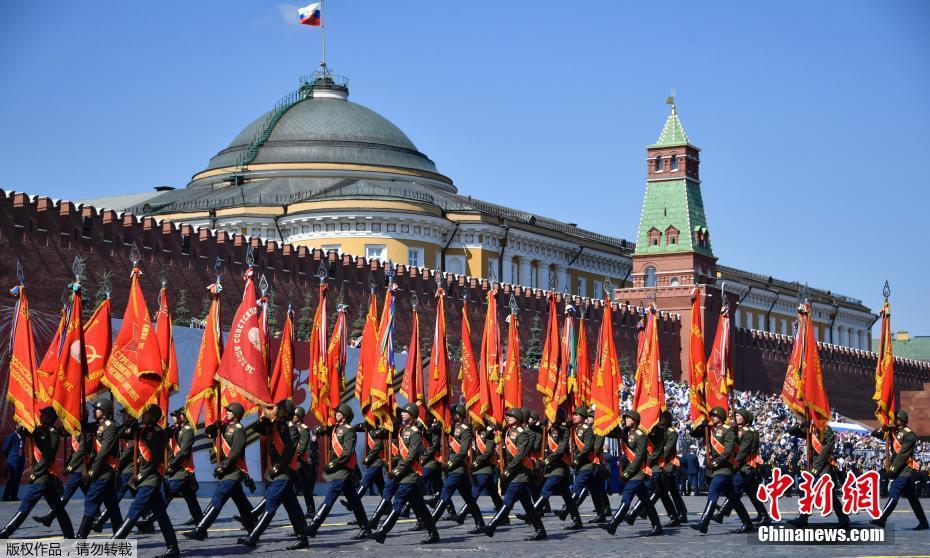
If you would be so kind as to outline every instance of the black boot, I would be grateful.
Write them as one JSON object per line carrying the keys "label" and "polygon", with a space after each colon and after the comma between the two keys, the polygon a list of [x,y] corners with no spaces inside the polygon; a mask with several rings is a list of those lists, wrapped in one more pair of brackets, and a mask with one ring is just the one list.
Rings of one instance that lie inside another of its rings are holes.
{"label": "black boot", "polygon": [[647,506],[646,513],[652,525],[652,530],[645,536],[657,536],[662,534],[663,530],[659,517],[658,513],[655,507],[651,504]]}
{"label": "black boot", "polygon": [[734,505],[729,499],[725,499],[722,505],[715,513],[712,519],[715,523],[722,524],[724,518],[728,517],[733,509]]}
{"label": "black boot", "polygon": [[22,524],[29,514],[18,511],[4,528],[0,532],[0,539],[4,540],[9,539]]}
{"label": "black boot", "polygon": [[804,527],[808,525],[809,514],[798,514],[795,518],[787,520],[786,523],[794,527]]}
{"label": "black boot", "polygon": [[261,536],[267,528],[273,518],[272,514],[265,511],[259,518],[254,528],[247,537],[237,538],[237,544],[238,544],[254,548],[256,547]]}
{"label": "black boot", "polygon": [[167,532],[163,532],[167,548],[165,552],[155,558],[179,558],[180,554],[178,542],[175,532],[174,533],[173,529]]}
{"label": "black boot", "polygon": [[401,514],[393,509],[392,508],[384,521],[371,536],[374,540],[380,544],[384,544],[387,533],[389,533],[396,523]]}
{"label": "black boot", "polygon": [[568,525],[562,528],[564,530],[579,530],[583,529],[583,524],[578,510],[573,501],[570,500],[566,505],[570,516],[571,516],[572,522]]}
{"label": "black boot", "polygon": [[896,507],[898,502],[898,498],[889,498],[886,503],[881,513],[881,516],[877,519],[873,519],[868,522],[871,524],[883,528],[885,527],[887,520]]}
{"label": "black boot", "polygon": [[50,527],[52,522],[55,518],[54,510],[50,510],[46,515],[40,516],[36,515],[31,517],[36,521],[46,527]]}
{"label": "black boot", "polygon": [[387,500],[382,498],[377,507],[372,517],[367,524],[369,529],[373,530],[377,529],[378,525],[380,519],[388,509],[390,504]]}
{"label": "black boot", "polygon": [[504,519],[508,517],[511,507],[505,505],[499,510],[497,512],[485,529],[483,533],[489,537],[493,537],[498,527],[502,524]]}
{"label": "black boot", "polygon": [[432,519],[434,523],[439,521],[446,509],[446,508],[450,506],[450,501],[440,501],[430,514]]}
{"label": "black boot", "polygon": [[637,499],[626,515],[625,520],[628,525],[633,526],[637,518],[639,518],[641,514],[645,514],[646,512],[645,506],[643,500]]}
{"label": "black boot", "polygon": [[331,510],[332,506],[325,503],[318,509],[316,514],[311,521],[306,531],[306,535],[311,538],[315,537],[319,528],[325,520]]}
{"label": "black boot", "polygon": [[597,523],[599,527],[605,530],[611,535],[615,535],[618,526],[626,517],[630,511],[630,505],[621,501],[621,504],[616,512],[609,521]]}
{"label": "black boot", "polygon": [[92,522],[92,530],[97,533],[101,533],[103,530],[108,519],[109,515],[108,513],[103,513],[94,518]]}
{"label": "black boot", "polygon": [[421,519],[428,534],[427,538],[421,540],[420,544],[426,545],[439,543],[440,538],[435,523],[431,515],[428,515]]}
{"label": "black boot", "polygon": [[131,533],[137,522],[137,519],[133,519],[130,517],[126,517],[124,521],[118,528],[114,533],[111,540],[119,540],[126,539]]}
{"label": "black boot", "polygon": [[752,522],[748,512],[740,500],[736,499],[734,503],[733,507],[742,523],[741,527],[737,531],[737,533],[745,533],[755,531],[755,526]]}
{"label": "black boot", "polygon": [[540,516],[537,512],[535,506],[531,506],[526,512],[529,522],[535,528],[535,533],[529,537],[524,538],[525,541],[541,541],[547,539],[547,534]]}
{"label": "black boot", "polygon": [[716,508],[716,502],[708,501],[698,523],[690,525],[691,528],[699,531],[705,535],[707,532],[709,523]]}
{"label": "black boot", "polygon": [[76,536],[77,539],[86,539],[93,527],[95,522],[95,518],[93,516],[85,515],[83,517]]}
{"label": "black boot", "polygon": [[916,531],[921,531],[930,529],[926,515],[920,503],[919,499],[916,496],[909,500],[913,511],[918,521],[918,525],[912,529]]}
{"label": "black boot", "polygon": [[404,518],[410,518],[411,508],[409,501],[402,509],[400,516]]}
{"label": "black boot", "polygon": [[[258,503],[257,506],[250,511],[251,520],[251,524],[254,525],[257,520],[261,517],[265,510],[266,501],[264,499]],[[241,523],[244,525],[247,523],[238,515],[234,515],[233,518],[236,521]]]}
{"label": "black boot", "polygon": [[190,539],[201,541],[207,539],[207,531],[218,516],[220,509],[210,506],[201,521],[196,525],[194,529],[183,533],[183,536]]}
{"label": "black boot", "polygon": [[296,550],[309,548],[309,543],[307,535],[299,535],[297,542],[291,545],[286,547],[286,550]]}
{"label": "black boot", "polygon": [[152,534],[155,532],[154,525],[155,519],[153,513],[149,512],[148,511],[147,515],[141,518],[136,525],[137,530],[139,534]]}
{"label": "black boot", "polygon": [[57,519],[62,531],[63,538],[68,539],[74,539],[74,530],[70,518],[62,506],[57,509],[56,514]]}

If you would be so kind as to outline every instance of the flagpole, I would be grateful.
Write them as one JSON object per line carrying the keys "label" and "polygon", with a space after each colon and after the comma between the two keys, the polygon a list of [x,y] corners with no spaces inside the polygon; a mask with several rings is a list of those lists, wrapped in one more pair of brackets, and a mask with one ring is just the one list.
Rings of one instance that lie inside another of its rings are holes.
{"label": "flagpole", "polygon": [[321,67],[325,75],[327,71],[325,43],[325,33],[324,4],[324,0],[320,0],[320,9],[321,45]]}

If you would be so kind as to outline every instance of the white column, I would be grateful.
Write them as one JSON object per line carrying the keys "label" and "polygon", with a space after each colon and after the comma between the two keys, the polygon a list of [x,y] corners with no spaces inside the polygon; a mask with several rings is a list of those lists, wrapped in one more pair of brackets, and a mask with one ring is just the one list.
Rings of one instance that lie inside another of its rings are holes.
{"label": "white column", "polygon": [[527,287],[531,287],[531,282],[530,278],[532,271],[531,260],[528,258],[521,258],[519,266],[519,275],[517,283],[523,286]]}
{"label": "white column", "polygon": [[568,269],[563,265],[556,264],[555,269],[555,274],[558,282],[557,287],[559,291],[566,292],[572,292],[571,287],[568,283]]}
{"label": "white column", "polygon": [[501,274],[499,275],[501,282],[506,283],[514,283],[514,279],[512,276],[512,256],[505,256],[502,262],[503,269],[499,270]]}
{"label": "white column", "polygon": [[834,325],[832,329],[831,343],[836,344],[840,344],[840,327],[836,325]]}
{"label": "white column", "polygon": [[839,344],[843,346],[849,346],[849,327],[840,327],[840,339]]}

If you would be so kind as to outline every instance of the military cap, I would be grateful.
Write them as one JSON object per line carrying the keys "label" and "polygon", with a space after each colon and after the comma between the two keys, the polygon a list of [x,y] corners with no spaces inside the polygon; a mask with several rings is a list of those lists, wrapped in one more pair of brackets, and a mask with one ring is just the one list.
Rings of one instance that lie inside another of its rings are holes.
{"label": "military cap", "polygon": [[419,416],[419,406],[415,403],[411,402],[404,406],[402,411],[408,414],[412,417],[415,418]]}
{"label": "military cap", "polygon": [[346,422],[350,423],[354,418],[354,413],[351,408],[348,404],[341,404],[336,410],[341,413],[344,417]]}
{"label": "military cap", "polygon": [[630,410],[623,412],[622,416],[625,417],[629,417],[633,419],[637,424],[639,423],[641,419],[640,415],[637,411],[633,410]]}
{"label": "military cap", "polygon": [[457,404],[452,407],[452,413],[461,416],[459,417],[465,418],[467,415],[467,410],[464,404]]}
{"label": "military cap", "polygon": [[306,410],[302,407],[299,406],[295,408],[294,413],[297,417],[302,419],[304,418],[306,414]]}
{"label": "military cap", "polygon": [[104,414],[108,415],[112,415],[113,411],[113,403],[110,399],[101,398],[94,401],[94,408],[101,410]]}
{"label": "military cap", "polygon": [[710,416],[716,416],[722,420],[726,420],[726,411],[720,406],[714,406],[710,412]]}
{"label": "military cap", "polygon": [[245,410],[243,406],[239,403],[234,402],[227,405],[225,409],[232,413],[236,418],[237,420],[241,420],[245,414]]}
{"label": "military cap", "polygon": [[742,408],[736,411],[736,414],[742,416],[744,420],[746,425],[751,425],[754,420],[754,416],[748,409]]}
{"label": "military cap", "polygon": [[282,399],[275,405],[284,411],[286,417],[289,417],[293,415],[295,410],[295,405],[293,401],[289,399]]}
{"label": "military cap", "polygon": [[525,418],[523,411],[519,408],[510,408],[505,414],[505,416],[509,416],[515,418],[519,422],[524,422]]}
{"label": "military cap", "polygon": [[895,417],[896,419],[901,421],[905,423],[907,423],[909,419],[909,416],[907,412],[903,410],[899,410],[896,414]]}

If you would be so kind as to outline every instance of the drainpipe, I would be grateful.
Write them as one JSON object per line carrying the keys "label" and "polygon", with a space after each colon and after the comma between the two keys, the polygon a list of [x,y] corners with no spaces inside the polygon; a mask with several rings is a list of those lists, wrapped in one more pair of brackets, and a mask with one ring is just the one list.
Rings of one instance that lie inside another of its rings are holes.
{"label": "drainpipe", "polygon": [[741,305],[742,301],[751,293],[754,287],[755,286],[750,285],[748,291],[742,296],[741,296],[737,302],[737,306]]}
{"label": "drainpipe", "polygon": [[773,291],[768,292],[775,292],[776,296],[772,304],[769,308],[765,315],[765,330],[767,331],[769,324],[769,320],[771,312],[774,307],[777,303],[780,295],[780,293]]}
{"label": "drainpipe", "polygon": [[283,211],[282,215],[275,216],[273,220],[282,246],[284,242],[283,234],[279,224],[279,219],[283,216],[287,216],[288,212],[288,205],[283,205],[282,207]]}
{"label": "drainpipe", "polygon": [[[446,263],[446,252],[449,247],[453,241],[456,233],[461,223],[455,222],[455,227],[449,237],[448,241],[441,250],[441,255],[440,266],[443,271],[445,271]],[[465,270],[467,273],[467,264]]]}
{"label": "drainpipe", "polygon": [[576,261],[583,251],[584,250],[584,246],[579,246],[578,250],[572,259],[568,262],[567,267],[570,268],[572,264]]}
{"label": "drainpipe", "polygon": [[835,320],[837,320],[839,307],[836,304],[834,299],[833,304],[834,312],[831,319],[830,326],[830,344],[836,344],[833,333],[834,329]]}
{"label": "drainpipe", "polygon": [[625,285],[626,281],[630,276],[632,272],[632,262],[631,265],[628,270],[626,274],[621,282],[620,288],[625,288]]}
{"label": "drainpipe", "polygon": [[497,280],[503,283],[503,270],[504,254],[507,246],[507,242],[509,235],[510,228],[506,221],[503,221],[502,227],[504,230],[504,235],[501,241],[501,248],[499,256],[498,269],[498,275]]}

